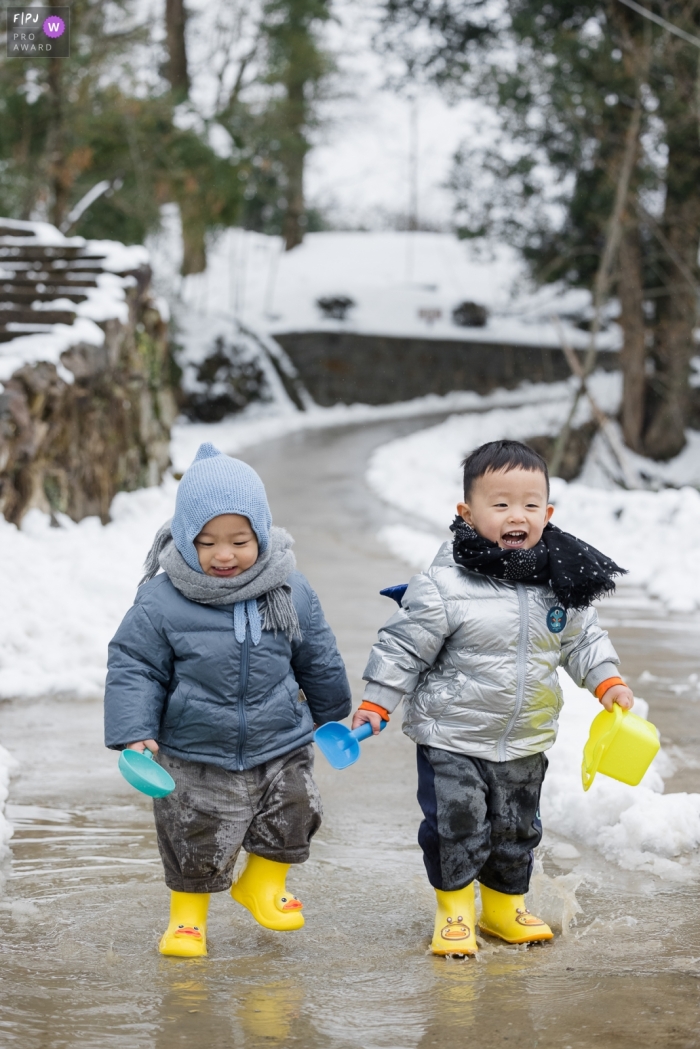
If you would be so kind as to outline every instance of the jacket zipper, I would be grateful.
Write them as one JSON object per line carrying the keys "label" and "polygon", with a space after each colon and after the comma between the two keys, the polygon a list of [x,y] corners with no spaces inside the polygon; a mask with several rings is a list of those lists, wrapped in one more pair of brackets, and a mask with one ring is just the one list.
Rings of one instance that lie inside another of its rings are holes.
{"label": "jacket zipper", "polygon": [[519,606],[520,626],[516,662],[516,698],[513,712],[506,728],[498,744],[499,759],[506,761],[506,747],[509,736],[520,713],[524,699],[525,682],[527,663],[527,650],[529,631],[529,610],[527,589],[523,584],[517,583],[516,588]]}
{"label": "jacket zipper", "polygon": [[247,724],[245,710],[245,701],[248,687],[249,669],[249,641],[248,626],[246,622],[246,632],[241,653],[240,678],[240,687],[238,699],[239,731],[238,758],[238,770],[243,771],[243,755],[247,734]]}

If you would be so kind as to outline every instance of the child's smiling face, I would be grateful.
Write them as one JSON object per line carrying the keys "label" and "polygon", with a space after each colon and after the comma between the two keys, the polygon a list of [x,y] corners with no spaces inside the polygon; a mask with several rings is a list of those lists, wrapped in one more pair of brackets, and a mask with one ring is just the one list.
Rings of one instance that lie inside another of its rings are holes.
{"label": "child's smiling face", "polygon": [[257,538],[247,518],[237,514],[223,514],[214,518],[205,525],[194,541],[201,567],[205,575],[222,578],[228,578],[236,576],[252,566],[256,562],[259,550]]}
{"label": "child's smiling face", "polygon": [[554,512],[554,507],[548,503],[547,482],[543,472],[515,468],[504,471],[489,472],[474,480],[468,501],[457,505],[457,513],[482,536],[497,544],[503,549],[531,549],[539,542],[545,526]]}

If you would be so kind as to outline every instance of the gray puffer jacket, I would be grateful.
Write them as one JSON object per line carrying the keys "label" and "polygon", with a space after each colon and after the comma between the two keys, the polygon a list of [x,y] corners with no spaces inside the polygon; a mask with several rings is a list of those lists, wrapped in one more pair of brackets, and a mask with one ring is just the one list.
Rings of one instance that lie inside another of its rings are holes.
{"label": "gray puffer jacket", "polygon": [[592,691],[603,681],[618,674],[618,657],[593,608],[567,612],[565,625],[558,633],[562,619],[556,611],[559,603],[548,587],[503,581],[476,574],[455,564],[450,543],[444,543],[428,572],[412,577],[400,607],[380,631],[363,676],[369,682],[364,697],[392,711],[405,695],[404,731],[415,742],[495,761],[510,760],[550,749],[556,738],[558,716],[563,700],[556,667],[563,666],[575,683]]}
{"label": "gray puffer jacket", "polygon": [[314,725],[343,718],[350,712],[351,696],[344,665],[318,599],[305,577],[295,570],[288,579],[304,639],[291,643],[284,634],[263,630],[260,644],[253,646],[248,628],[244,642],[239,643],[234,635],[233,606],[211,607],[184,598],[164,573],[139,587],[136,599],[109,646],[108,673],[105,697],[105,741],[108,748],[119,749],[132,742],[154,738],[168,755],[219,765],[232,771],[250,768],[312,742]]}

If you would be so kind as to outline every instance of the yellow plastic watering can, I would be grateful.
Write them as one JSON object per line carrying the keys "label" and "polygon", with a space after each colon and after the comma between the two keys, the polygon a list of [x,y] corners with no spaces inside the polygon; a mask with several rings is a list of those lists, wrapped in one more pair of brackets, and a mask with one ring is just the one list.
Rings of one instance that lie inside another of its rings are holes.
{"label": "yellow plastic watering can", "polygon": [[651,723],[614,703],[612,713],[605,710],[598,714],[592,723],[588,740],[585,746],[582,768],[582,779],[584,791],[588,790],[598,772],[633,786],[638,785],[649,767],[660,746],[658,729]]}

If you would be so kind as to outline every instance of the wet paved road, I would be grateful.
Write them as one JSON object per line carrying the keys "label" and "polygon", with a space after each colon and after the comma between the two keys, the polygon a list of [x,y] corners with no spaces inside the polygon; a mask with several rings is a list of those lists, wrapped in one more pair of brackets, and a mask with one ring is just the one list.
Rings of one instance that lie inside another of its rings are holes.
{"label": "wet paved road", "polygon": [[[263,930],[223,893],[212,901],[209,958],[192,962],[161,958],[154,949],[168,910],[148,803],[125,785],[116,771],[116,757],[101,748],[101,708],[97,702],[52,701],[0,703],[0,738],[23,763],[12,788],[9,812],[17,827],[5,896],[0,897],[0,1046],[40,1049],[233,1047],[303,1047],[307,1049],[416,1049],[444,1045],[572,1049],[700,1046],[700,928],[697,887],[667,886],[621,872],[592,854],[557,864],[543,856],[548,876],[584,870],[578,926],[549,946],[527,950],[488,943],[476,961],[437,960],[428,954],[433,902],[415,842],[414,751],[394,721],[377,745],[367,744],[362,762],[340,775],[317,763],[327,817],[308,861],[289,881],[305,900],[306,928],[288,937]],[[338,635],[355,689],[377,626],[389,612],[379,587],[406,579],[407,573],[373,538],[392,515],[367,492],[363,480],[365,459],[373,447],[422,424],[415,420],[284,438],[245,455],[267,482],[275,519],[295,534],[300,567],[308,574]],[[698,620],[662,615],[639,596],[628,590],[606,607],[605,616],[633,684],[644,673],[644,693],[679,769],[667,789],[700,791],[700,692],[697,687]]]}

